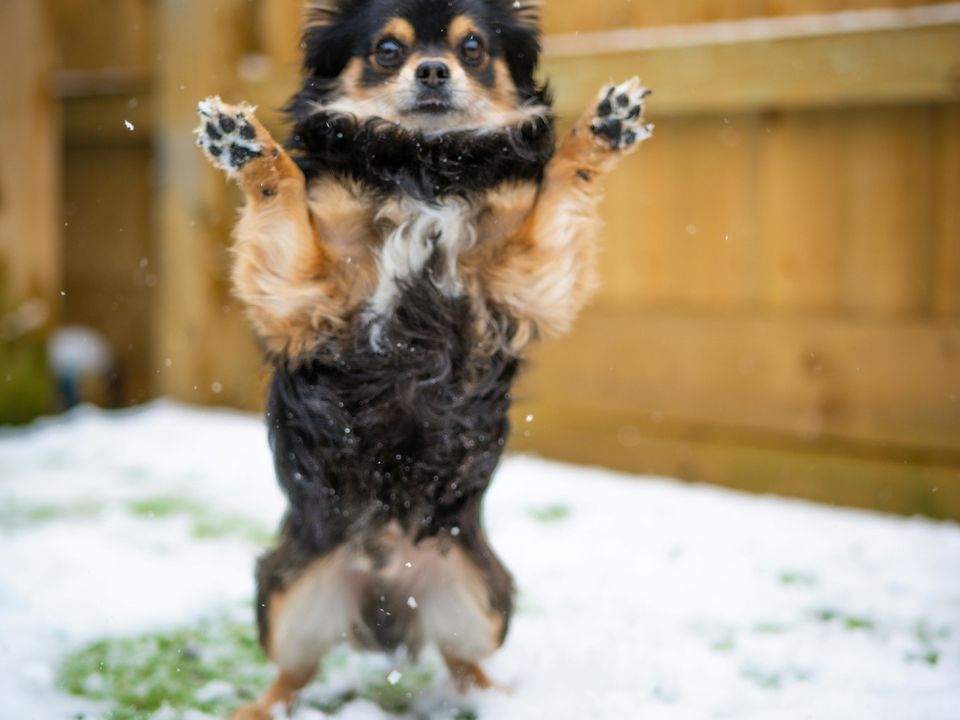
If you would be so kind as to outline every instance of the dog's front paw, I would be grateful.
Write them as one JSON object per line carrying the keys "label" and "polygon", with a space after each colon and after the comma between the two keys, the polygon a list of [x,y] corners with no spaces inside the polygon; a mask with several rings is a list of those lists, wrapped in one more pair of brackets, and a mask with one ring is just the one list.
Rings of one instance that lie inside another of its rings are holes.
{"label": "dog's front paw", "polygon": [[644,99],[653,92],[640,85],[638,78],[634,77],[619,85],[605,86],[600,92],[590,127],[598,142],[612,150],[629,151],[652,135],[653,125],[644,122]]}
{"label": "dog's front paw", "polygon": [[217,95],[206,99],[198,104],[198,111],[201,122],[195,131],[197,142],[214,165],[233,175],[252,159],[259,157],[263,154],[264,144],[259,137],[253,114],[255,109],[245,104],[234,106],[223,103]]}

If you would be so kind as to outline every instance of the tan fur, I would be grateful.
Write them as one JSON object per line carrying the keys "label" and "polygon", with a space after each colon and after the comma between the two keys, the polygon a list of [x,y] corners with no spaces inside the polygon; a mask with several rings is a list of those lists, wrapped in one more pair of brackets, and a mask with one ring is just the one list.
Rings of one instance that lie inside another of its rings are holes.
{"label": "tan fur", "polygon": [[481,37],[483,36],[477,29],[474,21],[465,15],[459,15],[452,20],[447,30],[447,35],[451,48],[457,48],[460,44],[468,35],[475,34]]}
{"label": "tan fur", "polygon": [[[496,650],[502,642],[505,618],[491,607],[486,583],[476,563],[449,538],[430,538],[416,543],[395,524],[388,525],[373,543],[348,543],[311,562],[286,586],[266,598],[268,623],[265,643],[270,659],[278,666],[278,679],[258,702],[241,710],[249,714],[233,716],[260,720],[256,713],[281,702],[287,706],[315,673],[318,660],[334,645],[347,641],[360,648],[367,645],[360,608],[364,599],[376,589],[404,602],[409,598],[415,598],[410,638],[437,645],[461,688],[491,686],[476,663]],[[369,547],[376,547],[376,563],[369,553]]]}
{"label": "tan fur", "polygon": [[307,675],[301,674],[291,674],[280,670],[272,684],[257,702],[240,707],[230,715],[230,720],[273,720],[274,716],[272,710],[275,706],[279,705],[289,712],[298,692],[312,679],[314,672]]}
{"label": "tan fur", "polygon": [[335,0],[308,0],[306,10],[305,27],[308,29],[318,27],[322,27],[331,23],[337,12],[337,4]]}
{"label": "tan fur", "polygon": [[[544,181],[530,213],[516,232],[506,233],[498,243],[478,244],[477,256],[469,259],[476,268],[489,301],[507,309],[519,323],[510,348],[516,353],[537,336],[556,336],[568,331],[575,317],[597,285],[596,268],[597,237],[602,224],[597,210],[602,196],[597,175],[611,168],[623,153],[609,151],[588,129],[594,112],[591,107],[562,142],[546,170]],[[515,218],[521,211],[522,204],[511,208],[510,215]]]}
{"label": "tan fur", "polygon": [[534,27],[538,26],[540,21],[544,0],[519,0],[519,5],[515,5],[515,15],[521,22]]}
{"label": "tan fur", "polygon": [[474,687],[483,690],[493,687],[493,683],[478,664],[453,657],[443,655],[444,661],[460,692],[465,693]]}
{"label": "tan fur", "polygon": [[388,37],[393,37],[402,42],[408,48],[413,46],[416,38],[414,29],[410,22],[403,18],[392,18],[385,25],[380,34],[380,38]]}
{"label": "tan fur", "polygon": [[246,304],[249,317],[270,353],[295,358],[315,346],[321,334],[334,334],[342,331],[352,306],[351,298],[355,295],[355,283],[327,243],[316,232],[309,209],[304,179],[298,167],[250,113],[249,118],[256,128],[258,140],[264,144],[263,156],[250,161],[237,172],[236,178],[247,199],[235,232],[233,282],[235,294]]}
{"label": "tan fur", "polygon": [[[246,303],[255,326],[271,352],[295,358],[313,349],[322,333],[344,333],[348,321],[371,295],[376,283],[376,251],[383,236],[384,208],[374,203],[357,184],[331,179],[313,183],[306,192],[300,170],[257,124],[258,137],[270,143],[264,157],[247,163],[236,178],[248,197],[236,234],[234,281],[237,295]],[[558,147],[538,194],[534,183],[514,183],[492,189],[476,207],[477,239],[473,248],[462,255],[458,269],[463,285],[475,299],[482,347],[492,351],[504,341],[497,328],[489,326],[486,309],[491,303],[507,310],[519,321],[509,349],[517,353],[535,337],[564,334],[596,285],[596,237],[601,227],[597,209],[601,196],[597,176],[609,168],[621,154],[609,151],[589,131],[590,110]],[[379,210],[381,225],[374,218]]]}

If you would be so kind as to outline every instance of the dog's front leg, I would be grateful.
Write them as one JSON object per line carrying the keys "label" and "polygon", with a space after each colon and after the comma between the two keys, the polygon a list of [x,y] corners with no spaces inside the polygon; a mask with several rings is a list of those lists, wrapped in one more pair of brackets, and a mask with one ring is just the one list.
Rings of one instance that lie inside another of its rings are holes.
{"label": "dog's front leg", "polygon": [[538,334],[550,336],[565,333],[596,285],[595,261],[597,235],[601,224],[597,209],[601,198],[600,177],[651,135],[652,127],[643,121],[643,103],[649,92],[634,78],[617,86],[611,85],[602,89],[595,103],[588,109],[561,143],[545,171],[544,179],[531,214],[516,232],[504,240],[491,263],[486,279],[487,290],[496,302],[506,307],[519,324],[512,344],[517,350]]}
{"label": "dog's front leg", "polygon": [[236,181],[244,193],[246,202],[235,232],[233,279],[235,293],[245,303],[249,315],[268,352],[274,356],[294,359],[312,348],[325,334],[334,332],[343,325],[347,304],[345,282],[329,249],[318,235],[308,206],[305,179],[297,165],[255,118],[254,108],[244,104],[231,106],[214,97],[199,103],[200,125],[196,131],[198,142],[212,163]]}

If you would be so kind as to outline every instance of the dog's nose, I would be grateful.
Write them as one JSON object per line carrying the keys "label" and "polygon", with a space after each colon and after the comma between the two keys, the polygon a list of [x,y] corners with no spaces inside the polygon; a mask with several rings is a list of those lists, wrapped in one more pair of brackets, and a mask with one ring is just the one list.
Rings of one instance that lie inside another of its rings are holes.
{"label": "dog's nose", "polygon": [[434,88],[444,84],[450,77],[450,72],[448,67],[445,63],[437,61],[427,61],[420,64],[417,68],[416,73],[416,77],[419,83],[426,86]]}

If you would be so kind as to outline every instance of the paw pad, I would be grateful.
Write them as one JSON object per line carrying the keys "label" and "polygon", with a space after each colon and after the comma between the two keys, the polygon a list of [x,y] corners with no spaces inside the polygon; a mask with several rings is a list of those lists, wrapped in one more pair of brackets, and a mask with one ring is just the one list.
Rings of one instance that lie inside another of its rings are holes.
{"label": "paw pad", "polygon": [[640,85],[636,77],[618,85],[609,85],[602,89],[598,97],[595,115],[591,123],[591,130],[597,138],[611,149],[629,150],[652,135],[653,125],[643,122],[644,99],[651,94],[650,90]]}
{"label": "paw pad", "polygon": [[197,104],[201,123],[195,131],[197,143],[206,153],[213,164],[232,175],[252,159],[263,155],[263,144],[257,141],[257,132],[255,127],[250,121],[254,108],[245,105],[233,106],[223,103],[219,97],[211,97]]}

